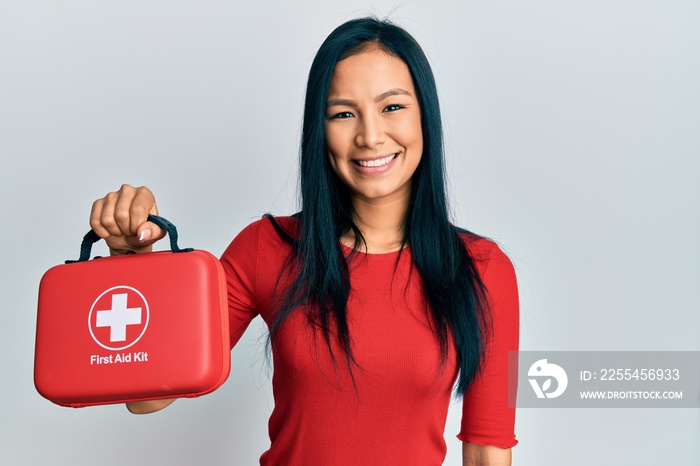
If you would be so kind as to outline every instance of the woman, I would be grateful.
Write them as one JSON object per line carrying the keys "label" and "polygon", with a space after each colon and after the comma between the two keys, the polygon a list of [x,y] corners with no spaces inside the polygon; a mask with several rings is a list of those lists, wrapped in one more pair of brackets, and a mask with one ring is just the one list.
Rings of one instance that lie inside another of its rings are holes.
{"label": "woman", "polygon": [[[266,217],[248,226],[236,237],[221,258],[228,280],[232,347],[258,313],[269,326],[274,365],[273,388],[276,404],[270,420],[271,448],[261,456],[262,465],[439,465],[446,455],[443,433],[452,390],[465,399],[461,433],[464,464],[510,465],[510,448],[517,443],[513,434],[514,410],[507,403],[507,354],[518,347],[518,292],[511,263],[495,244],[451,225],[447,213],[440,113],[432,71],[420,47],[407,32],[387,22],[367,17],[342,24],[323,43],[313,62],[307,86],[301,150],[301,212],[293,217]],[[159,212],[149,189],[126,186],[93,203],[90,226],[107,241],[112,253],[147,252],[164,233],[146,220],[147,214]],[[172,403],[172,399],[128,404],[129,410],[136,413],[154,412]]]}

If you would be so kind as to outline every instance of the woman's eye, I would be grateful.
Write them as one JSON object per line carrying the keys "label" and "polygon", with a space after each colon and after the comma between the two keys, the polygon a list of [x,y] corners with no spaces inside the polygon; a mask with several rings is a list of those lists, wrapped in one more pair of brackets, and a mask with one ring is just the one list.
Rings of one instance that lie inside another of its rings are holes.
{"label": "woman's eye", "polygon": [[330,116],[329,119],[333,120],[334,119],[344,119],[353,117],[353,114],[350,112],[340,112]]}
{"label": "woman's eye", "polygon": [[405,108],[401,105],[397,104],[392,104],[387,106],[386,106],[384,110],[386,112],[393,112],[400,109]]}

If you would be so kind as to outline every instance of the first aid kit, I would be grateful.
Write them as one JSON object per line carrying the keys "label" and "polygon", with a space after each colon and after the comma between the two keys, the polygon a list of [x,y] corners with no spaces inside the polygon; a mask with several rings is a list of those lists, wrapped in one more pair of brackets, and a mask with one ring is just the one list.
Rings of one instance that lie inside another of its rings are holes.
{"label": "first aid kit", "polygon": [[208,251],[178,248],[176,227],[164,218],[150,215],[148,219],[168,231],[171,251],[90,258],[92,244],[100,239],[92,230],[83,238],[80,259],[50,268],[42,277],[39,289],[34,370],[35,387],[42,396],[59,405],[76,407],[179,397],[195,397],[215,391],[228,377],[230,370],[230,346],[228,322],[226,283],[222,266],[218,259]]}

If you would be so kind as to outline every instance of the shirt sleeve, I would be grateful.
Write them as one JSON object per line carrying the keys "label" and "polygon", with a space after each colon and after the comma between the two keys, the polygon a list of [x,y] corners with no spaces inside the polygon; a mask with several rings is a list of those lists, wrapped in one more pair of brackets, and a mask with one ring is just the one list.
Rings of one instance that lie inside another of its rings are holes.
{"label": "shirt sleeve", "polygon": [[229,315],[230,341],[231,349],[236,344],[250,323],[258,314],[258,307],[255,300],[260,221],[248,226],[236,236],[223,254],[221,260],[225,273],[227,284]]}
{"label": "shirt sleeve", "polygon": [[518,379],[508,380],[508,351],[518,351],[519,341],[519,305],[517,283],[514,269],[510,259],[492,242],[492,249],[481,278],[486,287],[492,331],[487,334],[486,352],[482,368],[464,396],[461,430],[457,437],[464,442],[508,448],[515,446],[517,442],[514,431],[515,415],[515,407],[509,407],[508,392],[509,383],[516,384]]}

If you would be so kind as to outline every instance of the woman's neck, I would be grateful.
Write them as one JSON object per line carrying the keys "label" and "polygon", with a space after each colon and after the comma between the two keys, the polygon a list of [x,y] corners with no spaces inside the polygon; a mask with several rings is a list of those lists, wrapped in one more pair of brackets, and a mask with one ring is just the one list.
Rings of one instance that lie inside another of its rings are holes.
{"label": "woman's neck", "polygon": [[[403,224],[408,207],[408,199],[400,198],[373,200],[368,200],[353,198],[352,202],[354,211],[354,222],[361,232],[366,242],[367,252],[376,254],[397,251],[402,247],[403,235]],[[353,247],[355,238],[352,231],[341,240],[345,245]]]}

